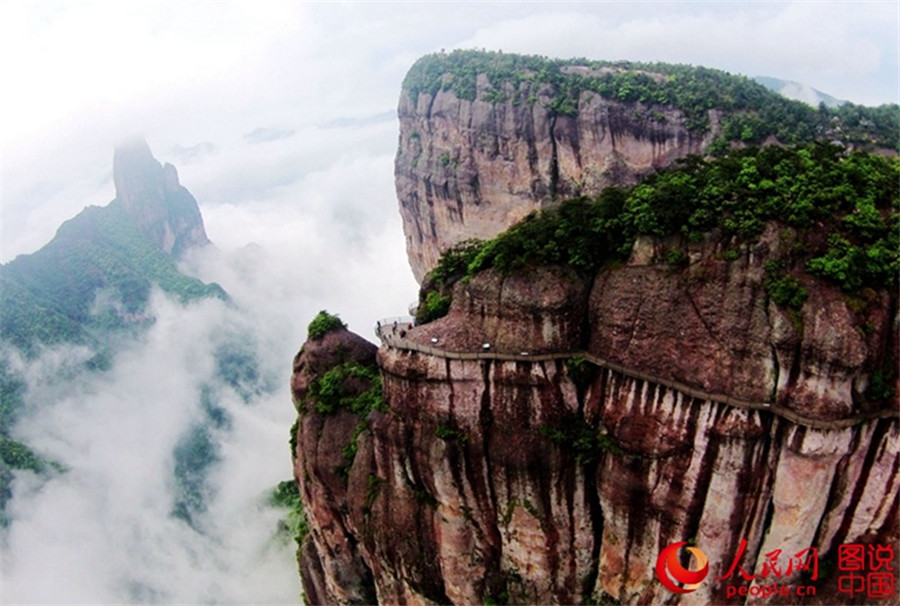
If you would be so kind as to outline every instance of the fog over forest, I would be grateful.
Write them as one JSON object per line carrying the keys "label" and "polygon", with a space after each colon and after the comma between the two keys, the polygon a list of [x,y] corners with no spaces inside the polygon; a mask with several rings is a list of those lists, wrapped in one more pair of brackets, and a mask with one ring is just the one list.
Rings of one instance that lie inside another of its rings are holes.
{"label": "fog over forest", "polygon": [[[300,585],[292,540],[277,531],[285,512],[267,505],[273,487],[292,476],[287,434],[295,416],[288,384],[292,359],[306,337],[306,326],[321,308],[338,314],[353,330],[374,342],[372,327],[378,318],[404,314],[418,292],[407,262],[393,179],[398,132],[396,106],[404,73],[420,55],[445,49],[476,48],[558,56],[700,64],[750,76],[763,75],[796,81],[859,104],[898,102],[898,13],[896,2],[806,3],[489,2],[485,3],[241,3],[5,4],[0,10],[0,53],[6,92],[0,103],[0,263],[34,251],[49,242],[61,223],[89,205],[106,205],[113,197],[112,148],[123,136],[143,135],[158,160],[176,165],[182,184],[197,198],[213,247],[187,256],[182,271],[224,287],[232,301],[211,299],[182,304],[156,291],[150,302],[154,323],[136,339],[121,342],[107,371],[83,371],[94,352],[74,344],[49,347],[32,360],[6,347],[0,353],[26,380],[25,406],[13,435],[64,468],[49,474],[16,471],[7,529],[0,531],[0,603],[299,603]],[[244,377],[228,373],[222,358],[234,355],[255,370]],[[178,467],[186,457],[196,463],[194,471]]]}

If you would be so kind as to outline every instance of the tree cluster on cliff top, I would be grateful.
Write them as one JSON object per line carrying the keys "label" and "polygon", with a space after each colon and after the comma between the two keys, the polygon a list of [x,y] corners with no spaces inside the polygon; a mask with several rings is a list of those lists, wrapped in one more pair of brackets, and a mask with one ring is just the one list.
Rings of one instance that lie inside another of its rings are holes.
{"label": "tree cluster on cliff top", "polygon": [[330,332],[340,330],[347,327],[337,315],[333,315],[322,309],[308,325],[308,339],[320,339]]}
{"label": "tree cluster on cliff top", "polygon": [[[896,286],[900,268],[900,160],[862,152],[848,152],[837,145],[814,144],[793,148],[771,147],[737,150],[717,159],[688,158],[628,189],[610,187],[594,198],[580,197],[532,214],[489,242],[467,242],[446,252],[426,281],[425,291],[447,292],[455,281],[492,267],[507,273],[542,264],[567,265],[589,276],[611,263],[626,261],[638,236],[679,236],[683,242],[699,242],[708,233],[717,231],[724,242],[739,243],[755,241],[768,222],[778,222],[797,233],[791,266],[772,267],[769,283],[785,304],[802,303],[802,295],[785,272],[804,271],[852,293],[864,287]],[[687,260],[678,247],[662,261],[677,265]]]}
{"label": "tree cluster on cliff top", "polygon": [[[469,50],[457,50],[452,52],[427,55],[416,62],[405,77],[403,87],[415,101],[420,93],[435,94],[441,90],[451,91],[461,99],[494,103],[510,100],[515,104],[534,103],[542,97],[549,112],[559,115],[576,115],[581,92],[591,91],[606,99],[655,107],[675,107],[684,114],[686,129],[697,132],[710,130],[709,111],[721,111],[722,138],[718,150],[733,140],[757,145],[772,136],[783,144],[807,143],[816,140],[831,140],[897,149],[900,144],[900,108],[895,104],[872,108],[849,104],[833,109],[822,106],[815,108],[801,102],[789,100],[748,78],[713,69],[684,65],[579,59],[560,60],[543,57]],[[479,92],[477,86],[478,75],[486,77],[490,87]]]}

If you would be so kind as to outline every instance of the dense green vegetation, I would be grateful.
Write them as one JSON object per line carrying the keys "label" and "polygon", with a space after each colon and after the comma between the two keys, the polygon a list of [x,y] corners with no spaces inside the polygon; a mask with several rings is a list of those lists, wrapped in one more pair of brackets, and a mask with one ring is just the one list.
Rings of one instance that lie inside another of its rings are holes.
{"label": "dense green vegetation", "polygon": [[25,384],[21,377],[12,369],[8,360],[0,358],[0,436],[7,435],[21,409],[25,390]]}
{"label": "dense green vegetation", "polygon": [[6,503],[12,496],[13,471],[29,471],[39,474],[45,474],[64,471],[64,467],[58,463],[47,459],[22,442],[10,437],[10,431],[23,406],[25,384],[21,377],[12,369],[7,359],[0,359],[0,529],[8,524],[5,512]]}
{"label": "dense green vegetation", "polygon": [[[80,366],[80,370],[106,370],[111,364],[113,347],[123,330],[135,332],[154,322],[146,310],[151,291],[155,286],[182,302],[213,296],[226,299],[224,291],[217,284],[206,284],[179,272],[174,258],[145,236],[117,200],[104,207],[88,207],[59,228],[53,240],[34,254],[22,255],[0,268],[0,340],[30,357],[38,355],[47,346],[66,342],[87,345],[98,354]],[[225,411],[212,403],[212,388],[206,388],[202,395],[206,418],[184,435],[174,450],[174,476],[177,491],[172,513],[190,522],[193,515],[205,510],[206,480],[210,468],[219,458],[212,431],[229,423]],[[12,427],[24,405],[25,383],[12,369],[8,358],[0,357],[0,519],[10,495],[14,469],[44,474],[63,470],[59,464],[47,460],[28,446],[11,437]],[[217,376],[247,400],[266,387],[246,338],[229,341],[227,333],[215,353]],[[166,201],[171,212],[185,220],[198,221],[196,204],[186,191]]]}
{"label": "dense green vegetation", "polygon": [[492,267],[505,272],[516,271],[535,264],[566,265],[583,272],[594,272],[609,260],[618,260],[623,257],[634,238],[628,238],[623,230],[625,218],[622,206],[625,200],[618,189],[607,189],[595,201],[584,197],[568,200],[546,211],[530,214],[502,235],[485,243],[466,270],[471,274]]}
{"label": "dense green vegetation", "polygon": [[0,331],[3,339],[29,353],[38,343],[47,344],[61,342],[90,342],[92,337],[110,329],[145,324],[151,320],[142,316],[153,284],[183,301],[212,296],[225,298],[225,292],[216,284],[209,285],[180,273],[173,258],[143,236],[118,202],[114,201],[105,207],[89,207],[61,226],[53,240],[36,253],[20,256],[0,268]]}
{"label": "dense green vegetation", "polygon": [[449,312],[451,301],[451,292],[453,284],[467,274],[469,266],[481,250],[484,242],[476,239],[469,239],[459,243],[444,251],[436,266],[429,272],[419,294],[419,299],[415,314],[415,320],[418,325],[423,324],[444,316]]}
{"label": "dense green vegetation", "polygon": [[37,472],[43,470],[44,461],[29,448],[21,443],[10,438],[4,437],[0,439],[0,458],[13,469],[29,470]]}
{"label": "dense green vegetation", "polygon": [[210,488],[209,483],[209,474],[221,458],[220,448],[215,435],[217,431],[231,428],[231,418],[227,411],[217,402],[217,391],[208,385],[201,390],[201,401],[202,418],[195,424],[180,438],[173,451],[174,464],[175,496],[172,514],[190,524],[194,524],[196,516],[207,511]]}
{"label": "dense green vegetation", "polygon": [[216,346],[214,357],[215,361],[215,376],[237,393],[245,403],[249,403],[253,398],[276,388],[276,379],[263,371],[257,356],[256,343],[252,334],[243,334],[236,332],[222,335],[223,341]]}
{"label": "dense green vegetation", "polygon": [[[180,273],[174,259],[143,235],[117,201],[105,207],[90,207],[62,225],[51,242],[35,253],[21,256],[0,268],[0,339],[29,356],[35,355],[45,346],[66,342],[90,345],[100,352],[84,366],[86,370],[106,369],[111,357],[106,349],[111,331],[145,327],[153,321],[145,311],[154,284],[183,302],[210,296],[225,298],[225,292],[216,284],[209,285]],[[27,446],[10,437],[11,428],[23,403],[24,385],[3,360],[0,370],[0,516],[10,493],[11,470],[27,470],[42,474],[60,468],[58,464],[47,461]],[[179,492],[174,512],[186,519],[203,507],[203,486],[206,470],[214,459],[213,444],[205,428],[199,427],[177,447],[175,473]],[[252,380],[255,366],[247,366],[248,356],[222,348],[216,353],[220,372],[235,376],[236,389]]]}
{"label": "dense green vegetation", "polygon": [[[301,414],[310,411],[325,415],[335,414],[341,411],[350,412],[359,419],[350,440],[342,447],[343,463],[336,471],[346,480],[356,455],[359,436],[368,429],[370,413],[377,410],[382,411],[387,409],[383,399],[381,379],[377,365],[368,366],[353,360],[348,360],[339,352],[339,359],[329,368],[313,377],[308,386],[304,399]],[[292,457],[296,451],[296,425],[291,430]]]}
{"label": "dense green vegetation", "polygon": [[347,361],[333,367],[312,381],[309,386],[308,396],[314,404],[316,412],[323,414],[329,414],[341,409],[348,410],[364,418],[372,410],[384,408],[381,392],[381,380],[377,368],[368,367],[352,361]]}
{"label": "dense green vegetation", "polygon": [[790,258],[770,259],[765,287],[776,304],[799,309],[807,295],[796,276],[805,271],[852,293],[864,287],[896,287],[900,264],[900,167],[899,160],[862,152],[849,152],[837,145],[812,144],[791,148],[772,146],[734,150],[719,159],[690,157],[628,189],[608,188],[594,198],[578,197],[529,216],[489,242],[468,242],[447,252],[426,280],[420,300],[427,301],[431,290],[446,296],[454,282],[491,267],[506,273],[541,264],[566,265],[589,277],[606,266],[626,260],[638,236],[671,237],[682,243],[659,260],[678,267],[688,261],[681,247],[702,240],[705,234],[715,232],[723,241],[731,243],[727,260],[737,259],[740,244],[755,241],[769,222],[778,222],[792,241]]}
{"label": "dense green vegetation", "polygon": [[452,300],[450,296],[433,290],[424,292],[424,300],[420,301],[416,309],[415,319],[417,324],[423,324],[446,315],[449,311]]}
{"label": "dense green vegetation", "polygon": [[50,344],[63,342],[78,343],[86,343],[92,340],[80,322],[66,316],[52,301],[39,294],[34,294],[8,275],[5,267],[0,267],[0,337],[25,351],[30,351],[37,343]]}
{"label": "dense green vegetation", "polygon": [[799,280],[789,275],[784,275],[784,261],[768,261],[765,266],[766,274],[763,285],[771,299],[777,304],[788,309],[799,310],[808,297],[808,292],[801,284]]}
{"label": "dense green vegetation", "polygon": [[6,515],[6,504],[12,496],[13,471],[27,471],[44,475],[63,472],[66,468],[57,462],[48,460],[23,443],[6,435],[0,434],[0,528],[5,528],[9,521]]}
{"label": "dense green vegetation", "polygon": [[321,310],[310,323],[308,326],[308,339],[320,339],[330,332],[346,328],[346,324],[343,323],[337,315],[331,315],[325,310]]}
{"label": "dense green vegetation", "polygon": [[175,502],[171,514],[192,525],[195,516],[207,511],[207,475],[212,466],[220,459],[219,450],[208,427],[204,425],[196,425],[178,443],[174,451]]}
{"label": "dense green vegetation", "polygon": [[683,112],[688,130],[702,132],[710,129],[709,110],[716,109],[722,113],[722,139],[717,149],[731,140],[757,145],[772,135],[785,145],[825,139],[856,143],[873,143],[896,150],[900,142],[900,108],[894,105],[869,108],[848,104],[836,109],[814,108],[803,103],[789,100],[748,78],[713,69],[683,65],[578,59],[561,59],[470,50],[457,50],[450,53],[432,54],[419,59],[407,74],[403,86],[415,100],[420,93],[434,94],[440,90],[449,90],[462,99],[475,100],[478,93],[475,79],[482,73],[491,85],[481,93],[481,100],[494,103],[510,100],[515,104],[543,102],[549,111],[558,115],[576,115],[581,92],[592,91],[607,99],[653,107],[675,107]]}
{"label": "dense green vegetation", "polygon": [[269,499],[269,504],[274,507],[282,508],[287,510],[286,518],[282,520],[280,530],[285,533],[300,546],[309,531],[308,524],[302,504],[297,483],[292,479],[279,483],[272,493]]}
{"label": "dense green vegetation", "polygon": [[469,266],[480,251],[483,244],[482,240],[472,239],[467,239],[444,251],[436,266],[428,273],[428,279],[437,284],[447,284],[467,272]]}

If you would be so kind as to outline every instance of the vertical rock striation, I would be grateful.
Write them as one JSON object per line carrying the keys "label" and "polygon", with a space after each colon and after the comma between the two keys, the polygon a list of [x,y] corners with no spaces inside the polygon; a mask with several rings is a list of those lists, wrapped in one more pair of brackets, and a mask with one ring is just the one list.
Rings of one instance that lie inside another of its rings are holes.
{"label": "vertical rock striation", "polygon": [[[892,545],[900,557],[900,430],[896,360],[900,359],[898,294],[887,288],[863,288],[851,296],[803,271],[789,277],[803,299],[784,309],[770,296],[770,261],[787,258],[800,240],[783,224],[765,218],[752,242],[724,241],[718,229],[676,242],[637,237],[630,258],[588,274],[561,267],[529,266],[505,275],[491,268],[454,282],[449,314],[423,326],[380,329],[378,356],[384,403],[363,416],[318,405],[310,383],[349,356],[369,364],[375,351],[345,331],[306,344],[296,360],[292,388],[299,413],[295,471],[311,521],[300,564],[310,603],[743,603],[726,592],[729,585],[747,585],[741,576],[723,580],[743,544],[739,565],[756,573],[777,549],[788,558],[811,547],[818,549],[818,579],[785,563],[779,584],[814,584],[818,603],[843,602],[834,568],[839,545],[846,543]],[[411,267],[419,282],[447,247],[469,238],[490,238],[533,211],[570,196],[595,194],[608,185],[625,185],[688,154],[785,135],[787,140],[808,141],[841,120],[805,107],[779,105],[742,79],[700,68],[577,63],[464,52],[421,59],[408,74],[400,100],[400,139],[395,175]],[[692,593],[672,594],[656,578],[656,558],[667,545],[691,540],[709,556],[709,575]],[[766,125],[762,115],[789,117],[780,125]],[[661,263],[674,243],[680,262]]]}
{"label": "vertical rock striation", "polygon": [[[505,85],[505,101],[464,100],[449,90],[419,94],[415,98],[405,89],[399,101],[400,145],[395,164],[395,177],[410,264],[419,283],[438,260],[442,251],[465,238],[490,239],[528,214],[557,200],[582,194],[597,194],[604,186],[633,184],[637,178],[689,154],[702,152],[719,131],[715,128],[702,134],[687,130],[683,113],[675,108],[611,101],[589,90],[580,94],[575,115],[557,115],[549,106],[555,91],[548,86],[541,88],[534,101],[529,102],[530,87]],[[484,76],[478,78],[479,95],[490,86]]]}
{"label": "vertical rock striation", "polygon": [[122,204],[128,214],[146,237],[167,253],[177,257],[192,246],[202,246],[209,243],[197,203],[189,191],[180,184],[176,168],[172,164],[161,165],[152,155],[149,147],[144,140],[136,139],[118,145],[114,153],[114,179],[116,190],[116,200]]}
{"label": "vertical rock striation", "polygon": [[[601,272],[587,285],[577,276],[549,267],[511,279],[489,272],[457,285],[450,315],[397,337],[389,333],[378,353],[387,410],[371,414],[363,432],[354,419],[302,413],[298,447],[300,485],[326,487],[330,498],[312,500],[313,517],[331,532],[311,533],[301,566],[311,602],[364,602],[374,596],[382,603],[583,603],[611,598],[626,603],[659,603],[678,599],[656,580],[653,566],[663,546],[690,538],[708,554],[710,577],[684,603],[727,603],[725,575],[743,539],[747,547],[740,565],[757,573],[772,550],[794,555],[811,546],[818,548],[823,571],[814,583],[823,603],[843,600],[828,566],[841,543],[897,544],[900,483],[900,434],[896,399],[870,403],[864,396],[866,379],[897,344],[897,297],[875,292],[866,312],[853,312],[838,292],[824,286],[813,290],[795,322],[765,298],[761,248],[777,246],[777,234],[769,233],[739,259],[724,262],[710,249],[700,251],[701,261],[681,270],[642,264],[638,253],[627,266]],[[358,448],[343,484],[331,475],[341,446],[355,442]],[[849,326],[862,320],[872,327],[866,338]],[[797,573],[781,579],[783,583],[812,583]],[[490,354],[479,347],[489,338]]]}
{"label": "vertical rock striation", "polygon": [[419,283],[446,249],[467,238],[490,239],[533,211],[569,197],[596,194],[609,185],[629,185],[685,156],[749,145],[830,141],[852,148],[862,147],[893,155],[897,152],[897,119],[878,109],[857,120],[838,110],[820,110],[783,97],[746,78],[700,67],[579,60],[566,61],[477,51],[456,51],[423,57],[412,66],[403,83],[398,106],[400,133],[395,165],[395,178],[410,265]]}
{"label": "vertical rock striation", "polygon": [[[300,415],[296,429],[297,448],[294,461],[294,475],[299,486],[310,531],[300,550],[299,557],[305,599],[310,603],[373,603],[375,599],[372,583],[371,563],[364,559],[366,555],[359,548],[358,520],[349,517],[358,510],[350,508],[349,503],[362,504],[366,488],[365,477],[349,483],[345,448],[355,440],[359,419],[349,410],[339,409],[330,413],[319,412],[311,398],[311,385],[333,368],[347,362],[370,366],[374,365],[376,347],[360,337],[345,330],[338,330],[318,339],[309,339],[294,360],[291,384],[294,401]],[[367,385],[352,383],[345,386],[347,395],[357,395]]]}

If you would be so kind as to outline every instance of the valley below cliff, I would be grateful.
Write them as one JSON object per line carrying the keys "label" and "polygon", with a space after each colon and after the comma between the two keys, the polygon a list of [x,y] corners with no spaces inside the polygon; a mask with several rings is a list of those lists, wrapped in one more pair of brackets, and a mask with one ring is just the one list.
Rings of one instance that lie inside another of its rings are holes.
{"label": "valley below cliff", "polygon": [[209,243],[198,203],[179,181],[175,167],[156,161],[143,139],[129,139],[115,149],[108,187],[115,187],[115,198],[104,206],[91,205],[61,225],[49,244],[0,267],[0,603],[220,603],[281,602],[297,598],[300,588],[290,560],[292,540],[283,520],[289,513],[272,497],[276,484],[290,475],[284,466],[273,466],[285,450],[287,372],[279,361],[292,347],[262,314],[271,293],[248,299],[248,280],[229,270],[229,258]]}

